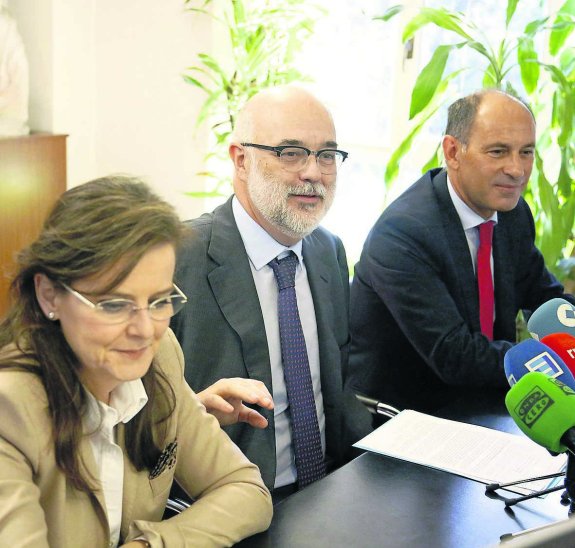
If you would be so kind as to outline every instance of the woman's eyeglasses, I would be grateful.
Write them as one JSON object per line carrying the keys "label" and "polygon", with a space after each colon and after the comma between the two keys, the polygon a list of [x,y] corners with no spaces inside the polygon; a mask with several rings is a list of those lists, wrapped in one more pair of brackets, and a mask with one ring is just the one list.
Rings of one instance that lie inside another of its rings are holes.
{"label": "woman's eyeglasses", "polygon": [[102,321],[109,324],[117,324],[127,322],[132,318],[135,313],[141,310],[147,310],[152,320],[161,321],[167,320],[180,311],[187,302],[187,296],[173,283],[175,293],[155,300],[146,307],[137,307],[133,301],[126,299],[117,298],[104,300],[94,303],[86,297],[63,282],[59,282],[65,289],[83,303],[93,309]]}

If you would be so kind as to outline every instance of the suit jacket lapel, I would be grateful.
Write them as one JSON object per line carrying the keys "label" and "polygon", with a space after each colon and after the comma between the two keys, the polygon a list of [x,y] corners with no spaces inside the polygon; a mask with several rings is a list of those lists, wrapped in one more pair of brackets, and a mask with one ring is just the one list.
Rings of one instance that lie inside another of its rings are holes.
{"label": "suit jacket lapel", "polygon": [[468,244],[459,216],[451,199],[447,186],[447,173],[443,170],[432,179],[439,205],[439,209],[444,229],[445,245],[451,252],[451,257],[454,263],[453,270],[458,280],[457,289],[459,295],[453,295],[457,299],[461,310],[465,310],[465,318],[475,329],[480,331],[478,289]]}
{"label": "suit jacket lapel", "polygon": [[[329,252],[313,233],[304,239],[302,252],[313,299],[318,329],[318,336],[321,340],[327,326],[332,325],[333,310],[332,301],[330,298],[330,282],[332,274],[329,266],[324,262],[323,257]],[[322,346],[320,343],[320,353]]]}
{"label": "suit jacket lapel", "polygon": [[230,198],[225,204],[214,212],[212,231],[208,254],[214,263],[214,267],[208,274],[208,280],[216,300],[228,322],[241,340],[244,361],[249,377],[261,380],[271,389],[272,384],[267,341],[261,309],[248,258],[233,216]]}
{"label": "suit jacket lapel", "polygon": [[[317,327],[320,363],[320,373],[322,389],[326,411],[331,402],[337,401],[333,394],[337,389],[333,372],[339,372],[341,367],[335,367],[334,362],[340,360],[339,350],[333,334],[334,316],[333,301],[330,294],[330,289],[333,285],[331,281],[334,267],[325,262],[324,257],[330,256],[334,253],[326,248],[313,232],[312,234],[304,239],[302,252],[314,305]],[[334,356],[334,348],[338,351]]]}
{"label": "suit jacket lapel", "polygon": [[513,262],[508,259],[513,256],[512,251],[512,244],[508,226],[505,222],[505,217],[500,214],[497,225],[495,226],[493,238],[494,282],[494,290],[496,313],[494,332],[495,338],[500,338],[510,340],[515,340],[516,330],[514,321],[506,325],[502,324],[503,319],[508,318],[514,318],[515,310],[514,295]]}

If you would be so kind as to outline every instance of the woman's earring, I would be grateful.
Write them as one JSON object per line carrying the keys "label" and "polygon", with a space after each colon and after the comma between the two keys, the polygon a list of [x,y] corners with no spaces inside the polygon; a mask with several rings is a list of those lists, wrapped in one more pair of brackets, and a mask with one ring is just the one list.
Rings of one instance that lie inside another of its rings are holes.
{"label": "woman's earring", "polygon": [[52,311],[48,313],[48,318],[51,320],[55,320],[56,317],[54,311],[53,313]]}

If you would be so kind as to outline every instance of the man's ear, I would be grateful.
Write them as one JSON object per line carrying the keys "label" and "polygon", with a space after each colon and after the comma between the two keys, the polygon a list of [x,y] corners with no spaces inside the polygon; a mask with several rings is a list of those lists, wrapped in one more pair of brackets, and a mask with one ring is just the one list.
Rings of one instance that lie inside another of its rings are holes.
{"label": "man's ear", "polygon": [[52,320],[58,319],[58,293],[54,284],[44,273],[37,273],[34,277],[34,281],[36,297],[40,307],[48,319]]}
{"label": "man's ear", "polygon": [[444,158],[446,163],[449,168],[454,170],[458,169],[460,161],[460,156],[462,148],[462,145],[459,140],[454,137],[450,135],[444,135],[442,142],[442,146]]}
{"label": "man's ear", "polygon": [[231,143],[229,147],[229,155],[233,162],[236,175],[238,177],[242,180],[246,180],[247,178],[246,164],[247,158],[244,147],[237,143]]}

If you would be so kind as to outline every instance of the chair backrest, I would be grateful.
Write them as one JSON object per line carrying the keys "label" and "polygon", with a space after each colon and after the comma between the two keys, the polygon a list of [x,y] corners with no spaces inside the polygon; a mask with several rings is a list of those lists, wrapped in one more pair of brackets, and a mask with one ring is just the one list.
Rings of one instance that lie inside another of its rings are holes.
{"label": "chair backrest", "polygon": [[390,405],[369,397],[358,394],[356,394],[357,399],[365,405],[372,414],[381,415],[388,418],[392,418],[398,414],[399,414],[400,410]]}
{"label": "chair backrest", "polygon": [[179,498],[169,498],[167,501],[166,506],[163,517],[164,520],[172,517],[180,513],[185,509],[190,507],[192,503]]}

